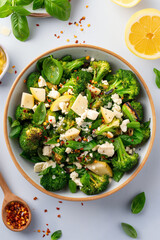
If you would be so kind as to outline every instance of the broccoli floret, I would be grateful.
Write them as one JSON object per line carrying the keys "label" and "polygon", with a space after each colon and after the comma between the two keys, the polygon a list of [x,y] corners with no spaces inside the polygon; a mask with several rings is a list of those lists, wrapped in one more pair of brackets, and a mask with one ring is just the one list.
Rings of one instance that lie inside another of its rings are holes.
{"label": "broccoli floret", "polygon": [[66,162],[65,161],[67,157],[66,158],[65,148],[63,147],[56,147],[53,149],[54,159],[58,164],[64,163],[62,162]]}
{"label": "broccoli floret", "polygon": [[112,102],[111,96],[101,95],[99,96],[94,97],[92,103],[91,108],[93,109],[97,108],[96,109],[101,107],[102,106],[106,105],[110,102]]}
{"label": "broccoli floret", "polygon": [[142,122],[143,120],[143,108],[141,104],[141,103],[134,101],[130,102],[130,103],[128,102],[124,103],[122,107],[122,112],[123,110],[124,116],[125,118],[129,118],[130,121],[138,121]]}
{"label": "broccoli floret", "polygon": [[91,66],[93,70],[94,74],[93,80],[98,83],[110,72],[111,72],[110,64],[106,61],[94,61],[90,63]]}
{"label": "broccoli floret", "polygon": [[81,191],[88,195],[92,195],[100,193],[105,190],[106,190],[107,187],[109,183],[109,180],[108,175],[104,175],[100,176],[90,171],[87,171],[80,179],[81,182],[83,186],[82,185]]}
{"label": "broccoli floret", "polygon": [[106,92],[107,96],[109,92],[109,94],[117,93],[125,101],[134,99],[139,93],[140,91],[140,85],[134,73],[129,70],[123,70],[121,69],[117,71],[117,72],[114,76],[114,81],[109,85],[108,92]]}
{"label": "broccoli floret", "polygon": [[22,121],[29,120],[33,119],[33,111],[29,109],[21,107],[19,106],[21,105],[19,105],[16,110],[15,116],[16,120]]}
{"label": "broccoli floret", "polygon": [[30,87],[37,88],[39,87],[38,82],[39,76],[40,78],[40,73],[38,72],[32,72],[27,78],[26,85],[27,83],[27,86],[28,90],[31,94]]}
{"label": "broccoli floret", "polygon": [[142,124],[141,123],[141,128],[143,135],[143,140],[142,141],[143,143],[147,141],[150,137],[150,133],[151,131],[149,125],[150,125],[150,121],[146,122]]}
{"label": "broccoli floret", "polygon": [[116,128],[119,128],[120,122],[120,120],[115,118],[114,118],[112,122],[107,124],[103,124],[99,127],[97,129],[95,133],[95,134],[100,135],[105,135],[106,132],[110,132],[114,133],[116,132]]}
{"label": "broccoli floret", "polygon": [[42,138],[43,134],[43,130],[41,128],[32,126],[33,125],[28,125],[27,127],[23,128],[23,129],[20,136],[19,141],[20,145],[24,152],[32,152],[36,151],[41,143]]}
{"label": "broccoli floret", "polygon": [[68,176],[66,172],[65,172],[57,163],[55,168],[49,167],[40,173],[39,175],[43,175],[41,179],[40,178],[40,183],[46,190],[51,191],[57,191],[63,189],[64,189],[67,184],[68,180]]}
{"label": "broccoli floret", "polygon": [[85,57],[71,61],[61,61],[62,67],[63,65],[64,75],[67,77],[69,77],[73,70],[76,70],[80,68],[85,63],[86,59]]}
{"label": "broccoli floret", "polygon": [[84,71],[77,71],[79,72],[74,72],[71,76],[71,78],[64,84],[62,88],[59,89],[59,91],[61,94],[67,91],[69,90],[67,89],[72,89],[73,93],[76,95],[77,95],[85,89],[85,87],[87,84],[92,78],[92,77],[91,73]]}
{"label": "broccoli floret", "polygon": [[119,137],[115,139],[114,145],[117,153],[117,157],[113,158],[112,160],[112,164],[114,168],[115,169],[122,172],[126,172],[130,170],[138,163],[139,155],[136,153],[132,154],[134,155],[129,155],[126,151],[123,143],[120,137]]}

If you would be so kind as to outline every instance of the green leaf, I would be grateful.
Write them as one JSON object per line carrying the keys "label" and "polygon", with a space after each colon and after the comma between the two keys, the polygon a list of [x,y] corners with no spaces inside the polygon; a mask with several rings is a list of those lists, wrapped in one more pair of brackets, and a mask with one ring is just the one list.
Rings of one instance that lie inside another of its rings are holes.
{"label": "green leaf", "polygon": [[5,4],[0,7],[0,18],[3,18],[7,17],[11,14],[12,14],[13,11],[12,10],[11,6],[7,1]]}
{"label": "green leaf", "polygon": [[28,38],[30,33],[29,34],[29,29],[27,20],[26,16],[22,16],[16,13],[13,13],[11,17],[12,28],[14,36],[19,40],[21,41],[25,41]]}
{"label": "green leaf", "polygon": [[41,160],[42,161],[49,161],[49,157],[43,155],[42,153],[42,149],[40,147],[37,152],[39,157]]}
{"label": "green leaf", "polygon": [[58,230],[54,232],[51,236],[51,240],[58,240],[62,235],[62,231],[60,230]]}
{"label": "green leaf", "polygon": [[142,193],[138,194],[132,201],[131,206],[131,210],[133,214],[137,214],[141,212],[145,204],[146,199],[145,194],[143,191]]}
{"label": "green leaf", "polygon": [[113,177],[114,181],[119,182],[122,177],[123,177],[124,173],[124,172],[116,170],[117,169],[113,169]]}
{"label": "green leaf", "polygon": [[156,77],[155,81],[158,88],[160,88],[160,71],[155,68],[153,70],[156,75]]}
{"label": "green leaf", "polygon": [[37,125],[41,125],[44,121],[46,116],[46,108],[44,103],[42,102],[41,102],[36,109],[33,115],[33,120]]}
{"label": "green leaf", "polygon": [[54,137],[50,139],[50,140],[45,143],[47,145],[53,144],[57,143],[57,138],[58,140],[59,136],[55,137]]}
{"label": "green leaf", "polygon": [[19,5],[23,6],[28,5],[34,1],[32,0],[15,0],[15,2],[16,6],[20,6]]}
{"label": "green leaf", "polygon": [[8,121],[10,126],[11,126],[13,121],[12,117],[8,116]]}
{"label": "green leaf", "polygon": [[14,120],[11,126],[11,128],[15,127],[20,125],[20,122],[18,120]]}
{"label": "green leaf", "polygon": [[33,10],[35,10],[43,7],[44,3],[44,0],[33,0]]}
{"label": "green leaf", "polygon": [[131,122],[127,124],[127,128],[131,128],[135,129],[136,128],[140,128],[140,122]]}
{"label": "green leaf", "polygon": [[60,62],[52,57],[51,55],[49,58],[48,56],[48,58],[44,60],[43,65],[43,69],[44,73],[50,83],[51,82],[53,84],[59,84],[60,81],[63,73],[63,68]]}
{"label": "green leaf", "polygon": [[21,132],[22,128],[21,124],[20,126],[13,127],[10,132],[9,137],[12,138],[18,138]]}
{"label": "green leaf", "polygon": [[132,136],[126,135],[122,135],[120,136],[125,146],[133,145],[137,145],[141,143],[143,139],[143,133],[141,129],[139,128],[135,128]]}
{"label": "green leaf", "polygon": [[121,225],[125,233],[132,238],[137,238],[137,233],[135,229],[130,225],[126,223],[121,223]]}
{"label": "green leaf", "polygon": [[45,0],[45,7],[47,12],[52,16],[61,20],[65,21],[69,19],[71,10],[71,5],[68,0]]}
{"label": "green leaf", "polygon": [[22,16],[26,16],[30,15],[30,12],[24,8],[20,6],[15,6],[11,7],[13,11],[14,12],[15,12],[20,15]]}
{"label": "green leaf", "polygon": [[37,156],[31,156],[27,153],[23,151],[20,155],[21,157],[25,159],[34,163],[42,162],[41,161],[41,159]]}
{"label": "green leaf", "polygon": [[1,7],[6,4],[7,0],[1,0],[0,3],[0,7]]}
{"label": "green leaf", "polygon": [[77,191],[77,187],[76,183],[72,180],[69,180],[69,188],[71,192],[72,193],[76,193]]}
{"label": "green leaf", "polygon": [[74,150],[83,148],[84,151],[89,151],[93,149],[97,144],[95,141],[85,142],[84,143],[75,141],[67,141],[66,143],[66,147],[70,147],[70,148],[74,149]]}

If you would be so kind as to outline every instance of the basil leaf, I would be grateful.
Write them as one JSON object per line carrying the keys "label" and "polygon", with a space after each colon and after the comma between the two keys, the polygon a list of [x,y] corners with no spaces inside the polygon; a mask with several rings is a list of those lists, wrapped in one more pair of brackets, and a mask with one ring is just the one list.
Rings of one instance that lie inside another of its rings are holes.
{"label": "basil leaf", "polygon": [[23,5],[21,6],[28,5],[31,3],[32,3],[33,0],[15,0],[15,2],[16,6]]}
{"label": "basil leaf", "polygon": [[18,120],[14,120],[11,126],[11,128],[15,127],[20,125],[20,122]]}
{"label": "basil leaf", "polygon": [[16,13],[13,13],[11,17],[12,28],[14,36],[19,40],[21,41],[25,41],[29,36],[29,29],[27,20],[26,16],[22,16]]}
{"label": "basil leaf", "polygon": [[132,201],[131,206],[131,210],[133,214],[137,214],[141,212],[145,204],[146,199],[145,194],[143,191],[142,193],[138,194]]}
{"label": "basil leaf", "polygon": [[33,120],[37,125],[41,125],[44,121],[46,116],[46,108],[44,103],[42,102],[41,102],[36,109],[33,115]]}
{"label": "basil leaf", "polygon": [[36,66],[39,72],[41,72],[43,64],[43,61],[48,57],[44,57],[44,58],[39,59],[36,64]]}
{"label": "basil leaf", "polygon": [[88,151],[93,149],[97,144],[95,141],[85,142],[83,143],[75,141],[67,141],[66,143],[66,147],[70,147],[70,148],[74,149],[74,150],[83,148],[84,151]]}
{"label": "basil leaf", "polygon": [[51,240],[58,240],[62,235],[62,231],[60,230],[58,230],[54,232],[51,236]]}
{"label": "basil leaf", "polygon": [[26,16],[30,15],[30,12],[24,8],[20,6],[14,6],[12,7],[11,7],[13,11],[22,16]]}
{"label": "basil leaf", "polygon": [[132,238],[137,238],[137,233],[135,229],[130,225],[126,223],[121,223],[121,225],[125,233]]}
{"label": "basil leaf", "polygon": [[63,68],[60,62],[52,57],[51,55],[49,58],[48,56],[48,58],[44,60],[43,65],[43,69],[44,73],[50,83],[51,82],[53,84],[59,84],[60,81],[63,73]]}
{"label": "basil leaf", "polygon": [[10,126],[11,126],[13,121],[12,117],[8,116],[8,121]]}
{"label": "basil leaf", "polygon": [[0,6],[0,18],[4,18],[10,16],[8,15],[12,14],[13,10],[12,12],[11,6],[7,1],[4,5],[3,4],[1,8]]}
{"label": "basil leaf", "polygon": [[33,0],[33,10],[35,10],[43,7],[44,3],[44,0]]}
{"label": "basil leaf", "polygon": [[41,160],[42,161],[49,161],[49,157],[43,155],[42,152],[41,148],[39,148],[37,152],[39,157]]}
{"label": "basil leaf", "polygon": [[13,138],[18,138],[21,132],[22,128],[21,124],[20,126],[13,127],[10,132],[9,137],[15,139]]}
{"label": "basil leaf", "polygon": [[160,71],[155,68],[153,70],[156,75],[156,80],[155,81],[158,88],[160,88]]}
{"label": "basil leaf", "polygon": [[77,191],[77,187],[76,183],[72,180],[69,180],[69,188],[71,192],[72,193],[76,193]]}
{"label": "basil leaf", "polygon": [[45,0],[45,7],[47,12],[52,16],[61,20],[65,21],[69,19],[71,10],[71,5],[68,0]]}

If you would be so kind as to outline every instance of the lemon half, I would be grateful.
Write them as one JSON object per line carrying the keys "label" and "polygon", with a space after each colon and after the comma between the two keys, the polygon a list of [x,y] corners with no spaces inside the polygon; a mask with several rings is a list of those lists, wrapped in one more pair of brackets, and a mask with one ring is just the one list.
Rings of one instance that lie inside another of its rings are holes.
{"label": "lemon half", "polygon": [[141,0],[113,0],[111,1],[123,7],[129,8],[134,6],[138,4]]}

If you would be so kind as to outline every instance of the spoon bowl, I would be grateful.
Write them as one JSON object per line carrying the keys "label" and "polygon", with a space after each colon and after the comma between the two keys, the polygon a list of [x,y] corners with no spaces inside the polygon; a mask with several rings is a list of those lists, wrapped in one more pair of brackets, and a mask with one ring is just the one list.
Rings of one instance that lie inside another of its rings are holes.
{"label": "spoon bowl", "polygon": [[[2,206],[2,219],[4,223],[7,228],[13,231],[18,232],[22,231],[28,227],[31,221],[31,211],[28,205],[24,200],[17,196],[12,193],[6,183],[0,172],[0,185],[4,193],[4,200]],[[28,220],[28,221],[25,225],[18,229],[13,227],[7,223],[7,216],[6,207],[13,202],[17,202],[21,204],[26,208],[27,208],[29,217]]]}

